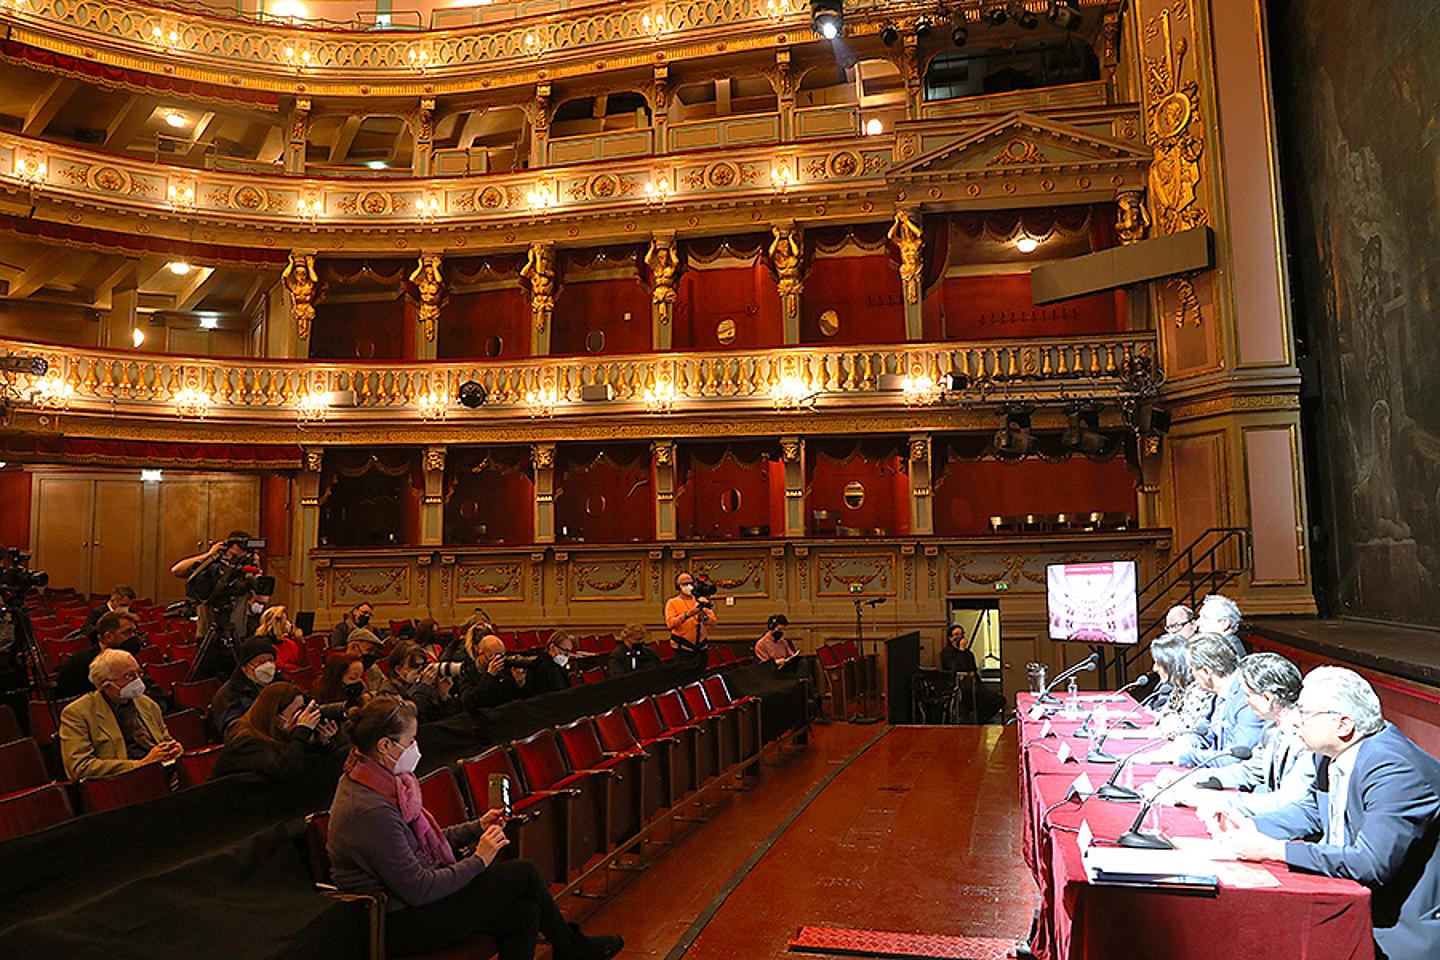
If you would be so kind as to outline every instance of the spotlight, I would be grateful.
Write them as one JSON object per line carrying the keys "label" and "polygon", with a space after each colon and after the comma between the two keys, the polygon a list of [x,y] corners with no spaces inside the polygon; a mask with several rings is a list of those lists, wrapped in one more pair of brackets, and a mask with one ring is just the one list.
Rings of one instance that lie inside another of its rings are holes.
{"label": "spotlight", "polygon": [[1075,403],[1067,411],[1068,426],[1062,434],[1062,445],[1068,449],[1093,457],[1103,456],[1109,450],[1109,439],[1099,432],[1099,408],[1096,404]]}
{"label": "spotlight", "polygon": [[843,28],[843,0],[811,0],[812,24],[813,30],[824,39],[833,41],[839,36]]}
{"label": "spotlight", "polygon": [[1038,24],[1038,17],[1032,12],[1024,8],[1018,3],[1012,3],[1009,13],[1019,27],[1026,30],[1033,30],[1037,28]]}
{"label": "spotlight", "polygon": [[893,23],[887,23],[881,27],[879,36],[883,44],[887,46],[892,46],[897,40],[899,36],[899,31]]}
{"label": "spotlight", "polygon": [[1035,439],[1031,432],[1031,418],[1035,408],[1028,406],[1010,406],[1005,409],[1005,425],[995,433],[993,443],[996,454],[1005,457],[1021,458],[1032,452],[1035,446]]}
{"label": "spotlight", "polygon": [[966,390],[970,385],[970,379],[965,373],[950,373],[947,378],[942,378],[942,381],[948,390],[954,392],[961,392]]}
{"label": "spotlight", "polygon": [[1083,16],[1071,0],[1051,0],[1048,7],[1046,16],[1050,23],[1060,29],[1071,31],[1075,30],[1080,26]]}
{"label": "spotlight", "polygon": [[1004,7],[992,7],[982,12],[981,16],[981,20],[991,27],[999,27],[1004,25],[1008,19],[1008,13]]}
{"label": "spotlight", "polygon": [[469,379],[460,385],[458,391],[458,400],[464,406],[471,409],[477,409],[485,403],[488,395],[486,389],[478,382]]}
{"label": "spotlight", "polygon": [[1171,415],[1167,409],[1153,405],[1146,405],[1141,407],[1136,411],[1135,420],[1135,428],[1140,434],[1150,436],[1167,434],[1171,425]]}
{"label": "spotlight", "polygon": [[964,47],[968,41],[968,28],[963,24],[958,24],[951,30],[951,37],[953,44],[957,47]]}
{"label": "spotlight", "polygon": [[930,33],[932,29],[932,25],[929,19],[924,16],[916,20],[914,27],[915,36],[919,40],[925,39]]}

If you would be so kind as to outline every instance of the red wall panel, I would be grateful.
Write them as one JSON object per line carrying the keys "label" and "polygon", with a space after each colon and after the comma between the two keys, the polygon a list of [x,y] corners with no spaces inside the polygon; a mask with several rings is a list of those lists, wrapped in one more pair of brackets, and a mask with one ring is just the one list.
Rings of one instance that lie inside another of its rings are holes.
{"label": "red wall panel", "polygon": [[533,542],[534,488],[531,479],[524,472],[487,469],[474,476],[475,480],[458,486],[444,508],[444,539],[447,544],[485,543],[528,544]]}
{"label": "red wall panel", "polygon": [[361,359],[402,359],[413,354],[413,339],[410,328],[414,326],[413,312],[402,298],[391,301],[321,303],[317,305],[310,343],[309,358],[342,360]]}
{"label": "red wall panel", "polygon": [[601,457],[589,467],[567,466],[557,471],[555,501],[557,535],[562,539],[609,543],[654,539],[654,490],[650,464],[645,458],[630,466],[621,467]]}
{"label": "red wall panel", "polygon": [[651,294],[638,279],[613,279],[563,283],[557,299],[552,328],[551,347],[554,355],[587,355],[586,338],[591,330],[602,330],[605,336],[603,354],[645,353],[651,350]]}
{"label": "red wall panel", "polygon": [[0,504],[4,505],[0,510],[0,547],[16,547],[24,551],[30,550],[31,475],[24,470],[0,470]]}
{"label": "red wall panel", "polygon": [[931,339],[956,339],[975,340],[1041,336],[1060,336],[1113,332],[1125,329],[1124,294],[1119,291],[1099,293],[1038,307],[1031,298],[1031,285],[1028,273],[946,278],[928,292],[924,305],[926,338]]}
{"label": "red wall panel", "polygon": [[[753,266],[706,270],[689,270],[681,275],[673,317],[673,347],[682,350],[714,350],[768,348],[783,344],[783,323],[776,285],[767,266],[758,260]],[[721,344],[716,335],[719,324],[728,318],[735,324],[735,340],[729,344]]]}
{"label": "red wall panel", "polygon": [[[906,340],[902,288],[897,268],[883,252],[870,255],[850,257],[817,257],[811,265],[805,280],[801,321],[801,342],[805,344],[824,344],[897,343]],[[819,317],[825,310],[835,310],[839,318],[839,332],[827,338],[820,332]]]}
{"label": "red wall panel", "polygon": [[[813,464],[807,501],[807,528],[814,532],[813,518],[808,513],[819,509],[838,513],[840,526],[883,529],[890,536],[903,536],[909,534],[908,479],[900,472],[898,455],[874,462],[858,456],[845,463],[839,463],[823,457],[816,457]],[[852,481],[861,483],[865,489],[864,501],[857,510],[844,505],[843,490]]]}
{"label": "red wall panel", "polygon": [[1122,456],[1099,463],[1082,456],[1072,456],[1068,461],[1053,464],[1032,457],[1013,463],[988,459],[976,461],[950,461],[934,486],[934,524],[937,535],[960,536],[989,533],[989,516],[1111,511],[1135,515],[1135,479]]}
{"label": "red wall panel", "polygon": [[[783,472],[781,464],[762,461],[748,465],[727,457],[714,467],[692,460],[686,481],[676,492],[677,529],[679,538],[716,539],[737,539],[742,526],[770,526],[772,536],[783,532],[783,517],[772,513],[770,474]],[[739,510],[727,512],[721,508],[722,496],[732,489],[740,494]]]}
{"label": "red wall panel", "polygon": [[531,311],[526,294],[517,285],[511,288],[479,291],[452,296],[445,307],[440,321],[437,343],[438,359],[488,359],[487,345],[492,338],[499,337],[501,342],[500,358],[515,358],[529,356],[531,352]]}

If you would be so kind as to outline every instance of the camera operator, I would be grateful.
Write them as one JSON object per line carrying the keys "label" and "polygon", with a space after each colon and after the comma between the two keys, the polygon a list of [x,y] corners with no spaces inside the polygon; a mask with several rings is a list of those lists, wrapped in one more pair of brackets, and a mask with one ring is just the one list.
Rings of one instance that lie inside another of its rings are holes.
{"label": "camera operator", "polygon": [[788,624],[788,620],[784,614],[774,614],[768,618],[766,632],[756,642],[754,650],[756,658],[763,662],[773,662],[777,668],[782,668],[800,654],[790,640],[786,639],[784,629]]}
{"label": "camera operator", "polygon": [[521,698],[524,678],[524,670],[507,664],[506,650],[502,641],[495,634],[480,631],[488,629],[477,624],[466,636],[465,648],[468,659],[460,675],[461,699],[466,710],[472,713],[482,709],[499,706]]}
{"label": "camera operator", "polygon": [[286,681],[277,681],[264,689],[245,713],[230,726],[212,778],[241,773],[253,773],[273,782],[294,780],[300,776],[312,755],[347,745],[342,737],[338,737],[339,724],[322,716],[320,708],[297,687]]}
{"label": "camera operator", "polygon": [[215,731],[223,738],[230,724],[248,710],[263,689],[275,680],[276,662],[275,648],[267,638],[256,636],[246,640],[237,650],[237,664],[230,678],[220,687],[212,701],[209,716]]}
{"label": "camera operator", "polygon": [[451,697],[456,678],[441,673],[439,664],[431,662],[426,650],[415,643],[407,641],[397,644],[388,659],[391,677],[379,688],[379,695],[393,695],[413,702],[416,706],[420,722],[428,722],[445,719],[455,715],[462,710],[458,697]]}
{"label": "camera operator", "polygon": [[523,691],[527,697],[570,688],[571,684],[567,666],[574,654],[576,642],[572,635],[564,631],[557,631],[548,641],[546,655],[533,657],[526,664],[526,675]]}
{"label": "camera operator", "polygon": [[86,694],[93,688],[89,680],[89,667],[101,651],[114,648],[136,655],[141,648],[136,619],[127,613],[109,613],[98,619],[96,645],[87,650],[76,653],[67,658],[56,673],[56,699],[68,699]]}
{"label": "camera operator", "polygon": [[678,574],[676,578],[677,595],[668,600],[664,609],[665,623],[670,632],[670,640],[677,653],[688,656],[701,656],[708,637],[716,622],[714,607],[709,597],[714,594],[714,587],[707,580],[697,584],[697,580],[687,570]]}
{"label": "camera operator", "polygon": [[183,559],[172,567],[172,574],[185,577],[187,596],[198,604],[198,623],[202,646],[191,678],[226,675],[235,664],[231,649],[240,639],[252,636],[258,628],[264,601],[274,589],[274,577],[261,576],[261,559],[258,551],[266,545],[264,541],[251,538],[246,532],[236,530],[205,554]]}
{"label": "camera operator", "polygon": [[362,601],[354,606],[347,612],[339,623],[332,629],[329,640],[329,648],[333,650],[344,650],[348,644],[351,631],[360,628],[368,627],[373,614],[373,606],[368,602]]}

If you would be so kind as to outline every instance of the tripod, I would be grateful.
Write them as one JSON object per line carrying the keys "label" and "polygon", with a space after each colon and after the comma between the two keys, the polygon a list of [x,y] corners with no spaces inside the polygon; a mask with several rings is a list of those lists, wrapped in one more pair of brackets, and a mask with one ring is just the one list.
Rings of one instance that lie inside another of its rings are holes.
{"label": "tripod", "polygon": [[851,718],[851,722],[860,723],[874,723],[882,719],[878,714],[869,713],[872,702],[878,708],[879,704],[878,675],[878,658],[865,652],[863,646],[865,639],[863,633],[863,606],[873,607],[885,602],[883,597],[864,601],[857,598],[853,600],[856,619],[856,649],[857,655],[854,664],[861,696],[861,713]]}
{"label": "tripod", "polygon": [[232,672],[236,662],[233,616],[234,598],[227,601],[203,603],[208,616],[205,633],[200,642],[195,659],[186,677],[187,683],[208,677],[226,677]]}
{"label": "tripod", "polygon": [[0,631],[8,625],[11,633],[8,645],[0,632],[0,679],[17,684],[0,690],[0,701],[18,703],[16,710],[17,716],[25,715],[26,707],[24,701],[36,695],[46,704],[55,730],[59,724],[59,708],[51,696],[52,680],[45,658],[39,646],[29,614],[23,603],[23,594],[0,593]]}

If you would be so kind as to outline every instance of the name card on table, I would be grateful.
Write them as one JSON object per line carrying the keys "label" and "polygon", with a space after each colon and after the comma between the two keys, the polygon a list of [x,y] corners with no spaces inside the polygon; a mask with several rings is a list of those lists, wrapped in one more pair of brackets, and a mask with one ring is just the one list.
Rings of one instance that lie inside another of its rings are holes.
{"label": "name card on table", "polygon": [[1052,725],[1051,721],[1047,719],[1044,723],[1038,736],[1039,739],[1051,738],[1051,737],[1055,736],[1052,729]]}
{"label": "name card on table", "polygon": [[1083,855],[1093,844],[1093,833],[1086,820],[1082,820],[1077,835],[1077,842]]}
{"label": "name card on table", "polygon": [[1042,719],[1045,715],[1045,710],[1043,705],[1037,702],[1030,710],[1028,714],[1028,718],[1033,721]]}
{"label": "name card on table", "polygon": [[1091,796],[1095,791],[1092,783],[1087,774],[1082,772],[1072,783],[1071,792],[1082,799]]}
{"label": "name card on table", "polygon": [[1076,761],[1070,748],[1068,742],[1062,742],[1054,754],[1062,764]]}

